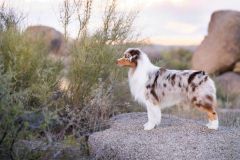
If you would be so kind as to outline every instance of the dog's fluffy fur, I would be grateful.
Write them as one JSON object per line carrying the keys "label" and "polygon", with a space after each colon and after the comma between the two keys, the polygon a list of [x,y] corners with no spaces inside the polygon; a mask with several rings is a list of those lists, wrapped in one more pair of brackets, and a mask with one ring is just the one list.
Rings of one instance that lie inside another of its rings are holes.
{"label": "dog's fluffy fur", "polygon": [[216,99],[216,89],[214,83],[210,78],[204,71],[186,70],[181,71],[179,70],[171,70],[156,66],[151,63],[148,57],[144,52],[139,49],[135,48],[130,48],[124,52],[124,56],[116,61],[119,66],[127,66],[130,68],[128,74],[129,84],[131,93],[134,97],[136,101],[145,105],[147,109],[148,118],[148,122],[144,126],[144,130],[152,130],[155,126],[160,124],[161,120],[161,108],[169,107],[182,102],[187,102],[197,108],[207,113],[209,122],[206,126],[210,129],[218,129],[218,118],[217,114],[215,110],[217,104]]}

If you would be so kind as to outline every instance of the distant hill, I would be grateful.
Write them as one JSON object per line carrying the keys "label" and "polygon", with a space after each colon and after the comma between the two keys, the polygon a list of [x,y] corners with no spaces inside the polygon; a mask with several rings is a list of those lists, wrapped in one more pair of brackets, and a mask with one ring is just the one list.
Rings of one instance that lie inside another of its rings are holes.
{"label": "distant hill", "polygon": [[140,47],[143,51],[147,53],[151,58],[158,58],[162,52],[172,50],[181,49],[179,48],[189,50],[193,52],[194,52],[197,46],[193,45],[186,46],[182,46],[178,45],[180,46],[173,45],[173,46],[160,45],[152,44],[148,44],[150,45],[145,45],[142,47]]}

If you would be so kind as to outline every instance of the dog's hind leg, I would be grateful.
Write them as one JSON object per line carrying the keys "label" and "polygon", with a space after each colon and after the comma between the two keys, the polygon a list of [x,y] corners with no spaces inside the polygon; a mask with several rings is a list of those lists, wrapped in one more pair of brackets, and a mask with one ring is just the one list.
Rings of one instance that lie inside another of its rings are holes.
{"label": "dog's hind leg", "polygon": [[[196,108],[207,113],[209,123],[206,125],[209,129],[213,129],[217,130],[219,126],[218,116],[216,111],[216,107],[217,103],[215,99],[212,98],[208,98],[211,99],[211,103],[203,101],[199,102],[198,103],[195,97],[192,101]],[[193,101],[195,100],[195,102],[193,102]]]}

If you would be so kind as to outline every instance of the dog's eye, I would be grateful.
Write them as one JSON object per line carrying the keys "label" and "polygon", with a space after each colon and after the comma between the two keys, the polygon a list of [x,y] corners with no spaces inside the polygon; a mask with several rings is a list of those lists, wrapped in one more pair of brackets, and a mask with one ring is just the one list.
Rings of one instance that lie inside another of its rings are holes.
{"label": "dog's eye", "polygon": [[125,58],[129,58],[129,55],[125,54],[127,55],[124,55]]}

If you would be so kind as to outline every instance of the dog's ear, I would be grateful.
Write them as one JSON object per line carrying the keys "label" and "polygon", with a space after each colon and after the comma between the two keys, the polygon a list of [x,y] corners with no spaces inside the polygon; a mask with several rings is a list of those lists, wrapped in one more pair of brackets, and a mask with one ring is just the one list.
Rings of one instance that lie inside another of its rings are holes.
{"label": "dog's ear", "polygon": [[131,54],[130,61],[135,61],[139,58],[140,52],[140,50],[138,49],[133,49],[129,51],[130,56]]}
{"label": "dog's ear", "polygon": [[140,50],[138,49],[133,49],[128,52],[133,56],[135,55],[139,56],[140,54]]}

